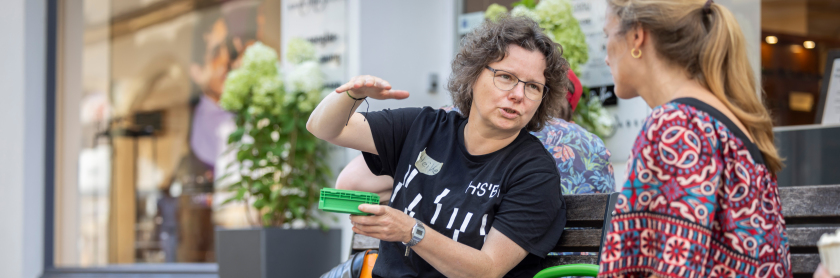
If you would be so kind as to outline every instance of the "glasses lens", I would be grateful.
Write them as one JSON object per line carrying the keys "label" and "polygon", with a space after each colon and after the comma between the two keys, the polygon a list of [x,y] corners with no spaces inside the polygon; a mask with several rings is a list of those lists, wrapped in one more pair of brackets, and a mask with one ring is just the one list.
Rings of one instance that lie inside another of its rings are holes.
{"label": "glasses lens", "polygon": [[526,83],[524,93],[525,91],[525,96],[532,100],[541,100],[543,96],[544,88],[544,86],[540,84],[534,83]]}
{"label": "glasses lens", "polygon": [[500,89],[505,91],[510,90],[514,88],[518,82],[518,79],[514,76],[510,74],[501,71],[497,71],[494,77],[494,84]]}

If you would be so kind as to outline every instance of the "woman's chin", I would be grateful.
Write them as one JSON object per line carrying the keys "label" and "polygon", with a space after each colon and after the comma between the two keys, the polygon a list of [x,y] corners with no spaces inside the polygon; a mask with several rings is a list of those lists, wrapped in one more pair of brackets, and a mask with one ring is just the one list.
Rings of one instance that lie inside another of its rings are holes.
{"label": "woman's chin", "polygon": [[616,86],[615,93],[616,97],[620,98],[621,99],[631,99],[639,96],[638,95],[638,94],[634,92],[629,92],[621,90],[619,90]]}

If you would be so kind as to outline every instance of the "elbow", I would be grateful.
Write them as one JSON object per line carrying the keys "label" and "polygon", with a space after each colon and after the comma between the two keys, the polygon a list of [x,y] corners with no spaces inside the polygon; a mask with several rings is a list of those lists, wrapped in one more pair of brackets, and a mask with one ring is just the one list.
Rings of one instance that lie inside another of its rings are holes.
{"label": "elbow", "polygon": [[308,132],[319,138],[320,138],[317,134],[315,130],[315,126],[313,123],[313,119],[314,115],[311,115],[308,119],[306,123],[306,128]]}
{"label": "elbow", "polygon": [[318,128],[317,121],[315,118],[316,117],[313,113],[313,115],[311,115],[307,121],[306,126],[307,131],[314,135],[316,137],[323,140],[327,140],[324,135]]}

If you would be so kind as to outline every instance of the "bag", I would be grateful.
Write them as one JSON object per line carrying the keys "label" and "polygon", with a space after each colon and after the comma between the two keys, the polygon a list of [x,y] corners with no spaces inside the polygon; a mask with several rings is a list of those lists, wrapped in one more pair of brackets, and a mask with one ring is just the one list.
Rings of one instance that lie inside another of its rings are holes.
{"label": "bag", "polygon": [[372,270],[379,252],[376,250],[365,250],[367,251],[354,253],[348,260],[340,264],[321,276],[320,278],[372,278]]}

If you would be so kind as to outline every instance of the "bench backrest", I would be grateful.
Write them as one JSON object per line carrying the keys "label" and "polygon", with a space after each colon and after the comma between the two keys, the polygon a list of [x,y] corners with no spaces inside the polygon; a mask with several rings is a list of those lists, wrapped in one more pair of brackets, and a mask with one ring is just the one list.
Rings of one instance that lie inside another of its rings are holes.
{"label": "bench backrest", "polygon": [[[840,185],[784,187],[779,189],[790,245],[792,270],[795,277],[810,277],[820,261],[816,244],[822,234],[833,232],[840,226]],[[582,229],[565,230],[560,240],[551,252],[599,252],[605,233],[604,227],[610,227],[604,223],[609,223],[618,193],[610,194],[585,194],[564,196],[567,204],[567,227],[586,228]],[[567,255],[565,256],[549,256],[544,263],[544,267],[577,263],[598,264],[599,255]],[[378,249],[379,240],[356,234],[353,238],[352,252],[368,249]]]}

